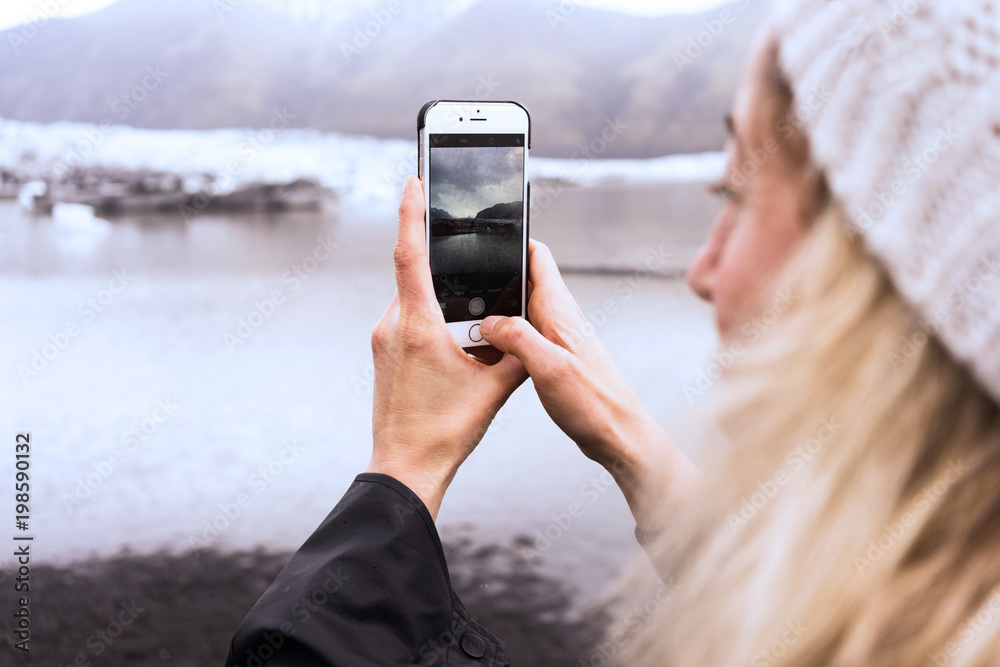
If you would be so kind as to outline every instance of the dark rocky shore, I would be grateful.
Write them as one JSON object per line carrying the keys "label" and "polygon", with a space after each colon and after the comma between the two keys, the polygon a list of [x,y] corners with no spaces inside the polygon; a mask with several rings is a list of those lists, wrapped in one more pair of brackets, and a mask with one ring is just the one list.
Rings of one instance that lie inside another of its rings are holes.
{"label": "dark rocky shore", "polygon": [[[230,553],[207,551],[177,555],[164,554],[138,555],[124,552],[114,558],[84,561],[63,567],[33,565],[31,573],[31,655],[13,648],[11,611],[16,606],[9,572],[0,586],[0,606],[6,619],[0,649],[0,664],[129,666],[222,667],[234,630],[292,554],[258,550]],[[454,586],[472,614],[507,643],[509,662],[519,667],[570,667],[591,655],[607,618],[593,614],[581,620],[571,618],[571,593],[562,583],[539,576],[513,547],[476,544],[466,538],[456,538],[445,545]],[[112,640],[117,628],[108,626],[123,613],[130,623]]]}
{"label": "dark rocky shore", "polygon": [[37,178],[0,170],[0,196],[15,197],[27,183],[34,182],[37,189],[21,195],[22,203],[37,213],[48,214],[60,203],[89,205],[100,215],[111,215],[176,211],[187,217],[206,212],[238,211],[245,212],[276,212],[320,209],[325,201],[335,198],[333,193],[312,179],[298,179],[282,183],[250,182],[233,186],[212,174],[180,174],[141,169],[136,170],[103,167],[77,168]]}

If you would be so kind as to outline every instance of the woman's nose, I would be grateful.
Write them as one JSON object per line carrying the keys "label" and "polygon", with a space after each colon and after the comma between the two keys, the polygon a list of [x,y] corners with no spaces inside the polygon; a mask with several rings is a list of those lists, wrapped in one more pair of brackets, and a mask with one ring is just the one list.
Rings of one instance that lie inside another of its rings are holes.
{"label": "woman's nose", "polygon": [[687,273],[687,283],[697,296],[707,302],[712,302],[711,279],[715,262],[715,252],[710,241],[704,244],[699,250]]}

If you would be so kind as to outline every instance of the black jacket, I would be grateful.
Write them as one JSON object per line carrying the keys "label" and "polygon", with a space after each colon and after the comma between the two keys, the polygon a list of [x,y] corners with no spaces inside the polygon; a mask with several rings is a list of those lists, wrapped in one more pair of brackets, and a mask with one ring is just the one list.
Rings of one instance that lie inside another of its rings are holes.
{"label": "black jacket", "polygon": [[389,476],[371,473],[360,473],[337,505],[292,558],[249,613],[233,637],[226,667],[370,667],[392,667],[413,665],[507,667],[504,643],[474,621],[452,588],[439,536],[424,503],[407,486]]}

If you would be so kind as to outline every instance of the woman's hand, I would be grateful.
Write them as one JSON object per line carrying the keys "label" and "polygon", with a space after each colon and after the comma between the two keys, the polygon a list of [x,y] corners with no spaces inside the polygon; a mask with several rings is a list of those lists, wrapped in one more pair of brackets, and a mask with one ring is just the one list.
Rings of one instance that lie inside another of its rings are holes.
{"label": "woman's hand", "polygon": [[528,375],[516,357],[507,355],[491,367],[464,352],[448,331],[433,287],[426,249],[424,222],[424,200],[421,182],[414,177],[407,178],[399,211],[399,231],[394,255],[397,291],[371,334],[375,370],[373,420],[374,445],[368,471],[387,474],[404,483],[420,497],[435,520],[445,491],[458,469],[480,441],[500,407]]}
{"label": "woman's hand", "polygon": [[482,335],[492,346],[521,360],[531,377],[541,402],[552,419],[580,448],[585,455],[603,465],[615,478],[625,495],[640,527],[651,528],[655,509],[670,497],[682,497],[690,484],[698,478],[699,472],[674,445],[647,412],[612,360],[563,281],[546,245],[531,240],[529,247],[529,260],[532,291],[528,306],[529,323],[522,318],[488,317],[481,326]]}

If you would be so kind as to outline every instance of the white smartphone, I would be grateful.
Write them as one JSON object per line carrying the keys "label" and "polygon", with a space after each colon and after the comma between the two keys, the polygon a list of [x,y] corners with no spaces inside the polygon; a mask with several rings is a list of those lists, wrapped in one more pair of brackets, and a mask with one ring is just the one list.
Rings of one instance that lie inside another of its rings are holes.
{"label": "white smartphone", "polygon": [[529,113],[516,102],[436,101],[427,102],[418,114],[418,173],[424,184],[428,257],[435,291],[449,330],[462,348],[487,345],[480,332],[480,323],[489,315],[522,316],[526,313],[530,186],[525,178],[531,137]]}

